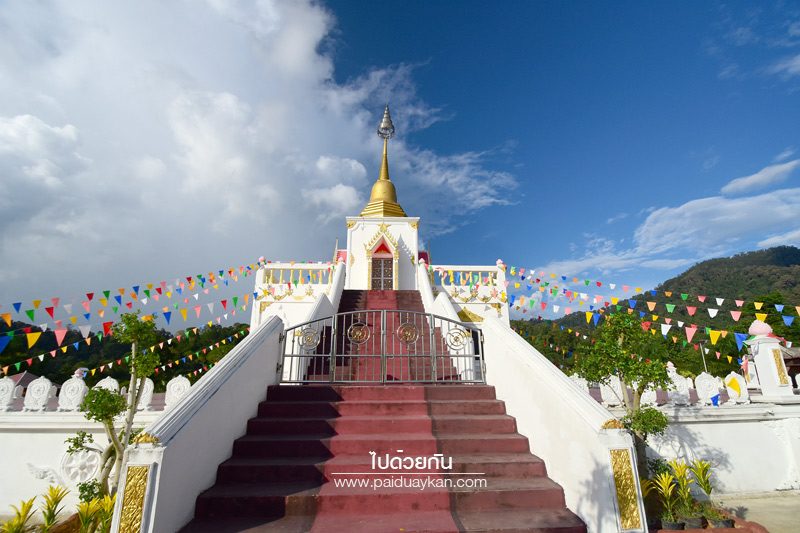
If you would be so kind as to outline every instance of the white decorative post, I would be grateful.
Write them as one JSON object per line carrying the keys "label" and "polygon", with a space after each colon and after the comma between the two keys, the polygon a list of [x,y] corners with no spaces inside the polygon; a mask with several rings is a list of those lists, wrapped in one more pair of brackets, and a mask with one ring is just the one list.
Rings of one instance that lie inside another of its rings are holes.
{"label": "white decorative post", "polygon": [[150,378],[146,378],[142,387],[141,394],[137,406],[137,411],[147,410],[151,410],[151,403],[154,390],[154,383]]}
{"label": "white decorative post", "polygon": [[672,383],[674,390],[668,391],[669,402],[675,405],[689,405],[690,401],[689,388],[689,381],[684,377],[677,373],[677,370],[672,362],[667,362],[667,370],[668,376]]}
{"label": "white decorative post", "polygon": [[84,397],[89,390],[83,379],[83,369],[79,369],[74,373],[73,377],[62,384],[58,398],[58,411],[77,411],[82,403]]}
{"label": "white decorative post", "polygon": [[621,381],[617,375],[611,375],[609,384],[600,383],[600,392],[603,405],[608,406],[618,406],[624,403]]}
{"label": "white decorative post", "polygon": [[780,345],[780,339],[772,334],[772,328],[767,324],[757,319],[751,325],[748,332],[755,337],[744,342],[751,347],[760,383],[762,394],[764,400],[771,400],[789,397],[794,397],[791,381],[785,366]]}
{"label": "white decorative post", "polygon": [[165,398],[165,408],[171,408],[181,400],[189,391],[191,387],[190,381],[184,376],[176,376],[167,383]]}
{"label": "white decorative post", "polygon": [[582,390],[587,394],[589,394],[589,388],[588,383],[586,379],[576,374],[573,374],[569,376],[572,381]]}
{"label": "white decorative post", "polygon": [[708,405],[713,403],[712,398],[713,397],[719,394],[719,386],[717,378],[705,372],[698,375],[695,381],[695,387],[698,397],[700,405]]}
{"label": "white decorative post", "polygon": [[113,378],[108,376],[98,382],[93,388],[102,388],[108,390],[112,392],[119,393],[120,391],[119,382]]}
{"label": "white decorative post", "polygon": [[9,410],[14,399],[15,385],[16,387],[14,380],[6,376],[0,379],[0,412]]}
{"label": "white decorative post", "polygon": [[743,376],[735,372],[731,372],[726,376],[724,380],[730,403],[743,404],[749,404],[750,402],[747,384]]}
{"label": "white decorative post", "polygon": [[25,394],[23,407],[25,411],[44,411],[54,389],[52,382],[47,378],[42,376],[31,382],[28,386]]}

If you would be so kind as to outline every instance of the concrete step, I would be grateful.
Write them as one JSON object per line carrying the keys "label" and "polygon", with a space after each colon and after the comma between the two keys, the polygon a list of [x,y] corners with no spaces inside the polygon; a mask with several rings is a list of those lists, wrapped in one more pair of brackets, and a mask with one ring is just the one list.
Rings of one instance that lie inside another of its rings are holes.
{"label": "concrete step", "polygon": [[457,401],[439,400],[418,401],[414,400],[382,401],[348,401],[326,402],[309,401],[285,402],[262,402],[259,406],[258,417],[310,417],[310,418],[368,415],[402,415],[406,416],[430,414],[435,415],[478,415],[505,414],[505,407],[503,402],[496,400],[461,400]]}

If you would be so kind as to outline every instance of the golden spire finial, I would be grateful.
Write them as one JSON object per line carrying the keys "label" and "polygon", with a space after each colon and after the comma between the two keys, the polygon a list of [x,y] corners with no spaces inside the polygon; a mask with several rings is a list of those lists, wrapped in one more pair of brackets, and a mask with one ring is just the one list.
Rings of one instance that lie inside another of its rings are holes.
{"label": "golden spire finial", "polygon": [[369,202],[362,211],[360,216],[371,217],[385,217],[390,216],[403,217],[407,216],[402,208],[397,202],[396,190],[389,177],[388,160],[388,140],[394,136],[395,131],[387,104],[380,124],[376,133],[382,138],[384,142],[381,167],[379,176],[372,188]]}

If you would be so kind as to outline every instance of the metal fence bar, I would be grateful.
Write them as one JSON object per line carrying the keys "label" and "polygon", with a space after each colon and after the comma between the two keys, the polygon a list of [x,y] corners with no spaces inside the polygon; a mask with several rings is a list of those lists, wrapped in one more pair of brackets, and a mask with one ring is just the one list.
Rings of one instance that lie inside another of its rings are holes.
{"label": "metal fence bar", "polygon": [[404,310],[363,310],[338,314],[287,328],[282,339],[283,361],[283,383],[307,383],[311,382],[362,383],[410,382],[429,383],[444,382],[485,383],[485,369],[483,355],[483,339],[481,329],[436,315]]}

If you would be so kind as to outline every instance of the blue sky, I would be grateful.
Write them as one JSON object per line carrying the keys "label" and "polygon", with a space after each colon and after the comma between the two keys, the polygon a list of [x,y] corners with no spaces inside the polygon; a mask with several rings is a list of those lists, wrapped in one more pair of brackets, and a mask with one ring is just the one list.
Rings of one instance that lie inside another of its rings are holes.
{"label": "blue sky", "polygon": [[493,264],[498,257],[510,264],[648,288],[702,259],[780,244],[800,244],[800,137],[800,3],[618,2],[241,2],[210,0],[196,3],[143,1],[130,6],[86,1],[0,4],[0,11],[0,201],[0,302],[68,295],[178,277],[250,262],[262,255],[271,259],[328,260],[335,238],[345,236],[343,217],[360,211],[379,168],[380,140],[373,134],[385,102],[390,100],[398,132],[390,149],[391,174],[406,212],[424,217],[421,230],[438,263]]}

